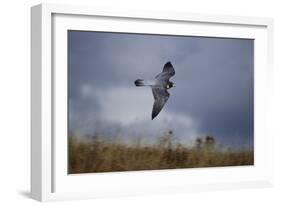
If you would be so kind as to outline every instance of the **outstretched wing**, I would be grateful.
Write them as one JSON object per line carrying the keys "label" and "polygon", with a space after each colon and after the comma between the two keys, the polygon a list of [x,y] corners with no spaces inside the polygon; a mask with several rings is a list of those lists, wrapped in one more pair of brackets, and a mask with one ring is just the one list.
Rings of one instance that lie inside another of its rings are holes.
{"label": "outstretched wing", "polygon": [[163,71],[155,77],[158,80],[166,81],[171,77],[175,75],[175,71],[171,63],[172,62],[168,62],[164,65],[163,70]]}
{"label": "outstretched wing", "polygon": [[159,114],[162,109],[169,98],[170,95],[166,89],[162,88],[152,88],[152,92],[155,100],[153,105],[152,116],[152,120]]}

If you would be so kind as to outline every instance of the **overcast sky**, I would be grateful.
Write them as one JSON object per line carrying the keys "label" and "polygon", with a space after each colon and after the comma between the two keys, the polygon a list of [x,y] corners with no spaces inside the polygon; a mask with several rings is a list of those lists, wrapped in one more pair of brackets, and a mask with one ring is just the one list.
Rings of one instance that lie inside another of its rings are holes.
{"label": "overcast sky", "polygon": [[[144,137],[152,140],[171,128],[175,135],[183,143],[193,141],[197,136],[212,135],[222,144],[233,146],[253,146],[253,55],[254,44],[253,40],[217,38],[146,35],[94,32],[68,31],[68,62],[69,122],[69,132],[81,135],[97,135],[107,138],[115,136],[124,137]],[[134,83],[135,79],[152,79],[162,71],[163,66],[167,61],[171,61],[177,73],[171,79],[177,86],[169,90],[170,97],[160,114],[152,121],[151,114],[153,102],[153,97],[150,87],[135,87]]]}

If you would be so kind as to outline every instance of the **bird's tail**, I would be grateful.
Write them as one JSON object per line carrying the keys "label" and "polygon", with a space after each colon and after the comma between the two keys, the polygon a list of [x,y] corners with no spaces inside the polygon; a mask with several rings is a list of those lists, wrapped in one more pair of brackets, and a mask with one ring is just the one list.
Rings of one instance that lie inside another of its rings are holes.
{"label": "bird's tail", "polygon": [[146,86],[145,81],[146,80],[140,79],[136,79],[138,80],[134,80],[136,81],[134,82],[136,86]]}

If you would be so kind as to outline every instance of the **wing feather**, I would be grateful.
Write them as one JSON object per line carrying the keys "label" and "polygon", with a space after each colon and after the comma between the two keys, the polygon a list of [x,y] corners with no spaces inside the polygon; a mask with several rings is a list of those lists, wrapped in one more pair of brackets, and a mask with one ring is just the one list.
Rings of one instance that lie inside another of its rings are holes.
{"label": "wing feather", "polygon": [[169,98],[170,95],[166,89],[162,88],[152,88],[152,91],[154,98],[155,101],[154,101],[152,113],[152,120],[159,114],[162,109]]}
{"label": "wing feather", "polygon": [[164,80],[166,81],[171,77],[175,75],[175,71],[173,65],[172,66],[171,62],[168,62],[164,65],[163,70],[163,71],[155,77],[156,79],[160,80]]}

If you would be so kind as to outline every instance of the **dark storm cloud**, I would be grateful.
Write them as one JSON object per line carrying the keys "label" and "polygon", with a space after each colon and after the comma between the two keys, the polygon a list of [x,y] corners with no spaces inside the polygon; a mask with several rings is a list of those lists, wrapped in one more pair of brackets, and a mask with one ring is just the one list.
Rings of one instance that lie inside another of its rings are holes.
{"label": "dark storm cloud", "polygon": [[[160,125],[166,124],[177,130],[179,135],[201,135],[206,134],[213,135],[225,143],[238,144],[252,144],[253,140],[253,40],[191,37],[157,36],[147,35],[117,34],[97,32],[89,32],[69,31],[69,72],[70,130],[75,130],[86,133],[94,132],[98,120],[105,128],[113,128],[122,127],[128,130],[134,126],[135,130],[146,127],[149,134],[149,127],[163,130]],[[171,61],[176,69],[176,75],[171,80],[176,82],[176,88],[170,90],[171,96],[164,109],[156,121],[149,121],[152,101],[151,91],[141,88],[135,88],[133,83],[136,78],[151,79],[162,70],[163,64],[167,61]],[[112,119],[114,115],[118,117]]]}
{"label": "dark storm cloud", "polygon": [[[180,70],[177,74],[176,80],[178,85],[187,85],[175,94],[180,98],[171,109],[180,112],[188,111],[194,117],[200,120],[200,131],[204,133],[227,138],[252,138],[253,132],[253,42],[249,40],[223,39],[209,39],[205,38],[200,40],[199,51],[186,61],[182,62],[177,66],[186,68],[188,70],[181,75],[179,75]],[[187,78],[177,78],[182,76],[183,75]]]}

